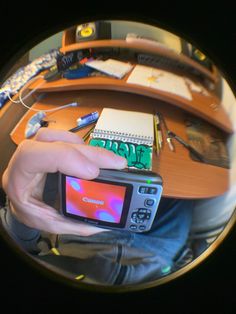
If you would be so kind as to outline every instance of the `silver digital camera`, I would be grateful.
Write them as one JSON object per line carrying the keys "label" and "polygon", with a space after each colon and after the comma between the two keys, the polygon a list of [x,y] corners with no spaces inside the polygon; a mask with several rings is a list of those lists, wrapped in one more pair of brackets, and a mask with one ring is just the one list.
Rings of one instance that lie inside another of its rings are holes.
{"label": "silver digital camera", "polygon": [[64,216],[68,217],[104,228],[124,230],[135,232],[146,232],[150,229],[155,218],[162,193],[162,177],[155,173],[150,171],[143,171],[130,169],[120,170],[101,169],[98,177],[93,180],[86,180],[63,174],[60,175],[60,183],[61,211]]}

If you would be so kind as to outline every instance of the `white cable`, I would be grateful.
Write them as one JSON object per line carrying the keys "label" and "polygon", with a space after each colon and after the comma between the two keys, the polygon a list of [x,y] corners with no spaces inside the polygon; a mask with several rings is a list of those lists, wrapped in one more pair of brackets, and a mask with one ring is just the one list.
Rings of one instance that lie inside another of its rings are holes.
{"label": "white cable", "polygon": [[[14,103],[21,103],[21,101],[27,98],[37,90],[40,86],[44,84],[44,81],[42,81],[42,82],[35,87],[35,88],[22,98],[21,96],[21,100],[13,100],[10,95],[10,92],[8,91],[7,95],[10,100]],[[38,77],[34,77],[28,81],[28,82],[22,89],[19,93],[19,95],[23,93],[22,92],[26,89],[26,87],[30,84],[35,80],[39,78],[45,78],[42,76],[36,76]],[[29,109],[34,110],[27,106],[28,105],[23,104],[25,106]]]}
{"label": "white cable", "polygon": [[69,107],[76,107],[78,104],[79,103],[75,102],[61,106],[58,106],[54,108],[50,109],[43,110],[41,109],[35,109],[30,107],[26,105],[21,97],[21,93],[19,93],[19,95],[20,103],[24,106],[30,110],[36,111],[37,112],[41,111],[46,112],[51,112],[63,109]]}
{"label": "white cable", "polygon": [[[15,100],[11,98],[9,91],[7,94],[8,98],[14,103],[18,103],[22,105],[28,109],[34,111],[38,112],[42,110],[43,109],[38,109],[32,108],[25,104],[24,100],[34,93],[39,87],[45,83],[43,80],[40,84],[39,83],[36,87],[23,97],[22,96],[23,91],[27,88],[27,86],[33,82],[35,80],[39,78],[44,78],[44,76],[36,76],[38,77],[34,77],[30,80],[28,82],[20,91],[19,94],[19,100]],[[51,112],[73,106],[73,107],[78,106],[78,103],[74,102],[63,106],[60,106],[50,109],[43,110],[44,111],[45,112]]]}

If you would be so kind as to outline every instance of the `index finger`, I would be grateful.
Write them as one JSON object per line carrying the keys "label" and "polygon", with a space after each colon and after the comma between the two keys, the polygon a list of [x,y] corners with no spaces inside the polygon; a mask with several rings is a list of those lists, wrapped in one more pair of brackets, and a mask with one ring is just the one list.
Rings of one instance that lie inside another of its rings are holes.
{"label": "index finger", "polygon": [[39,141],[48,142],[52,142],[59,141],[77,144],[83,144],[84,142],[82,138],[76,134],[71,132],[59,129],[52,129],[46,128],[48,129],[42,128],[40,128],[36,134],[34,140]]}
{"label": "index finger", "polygon": [[98,147],[94,147],[86,145],[75,144],[60,142],[40,142],[32,140],[25,140],[19,145],[17,150],[13,156],[3,177],[3,184],[6,186],[9,180],[16,186],[23,188],[35,179],[36,174],[43,174],[47,173],[60,172],[85,179],[94,179],[99,173],[99,168],[123,169],[126,165],[126,159],[115,154],[105,149]]}

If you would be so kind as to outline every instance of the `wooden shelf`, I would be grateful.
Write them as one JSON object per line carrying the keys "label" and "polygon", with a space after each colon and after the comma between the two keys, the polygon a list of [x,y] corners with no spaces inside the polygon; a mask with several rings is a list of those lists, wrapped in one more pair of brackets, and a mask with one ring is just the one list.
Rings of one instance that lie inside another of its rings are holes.
{"label": "wooden shelf", "polygon": [[217,78],[215,71],[212,72],[197,62],[187,56],[178,53],[173,50],[169,49],[157,44],[151,43],[150,44],[139,42],[128,42],[122,39],[102,40],[97,40],[89,41],[85,42],[75,43],[75,32],[76,28],[74,27],[64,31],[62,39],[62,43],[61,52],[66,53],[72,51],[93,48],[115,48],[123,48],[137,51],[138,52],[148,53],[159,56],[165,57],[182,64],[191,67],[209,79],[216,84]]}
{"label": "wooden shelf", "polygon": [[[209,93],[209,96],[204,95],[196,92],[192,92],[192,101],[174,94],[162,91],[152,88],[134,84],[130,84],[126,82],[130,73],[120,80],[110,77],[92,77],[68,80],[63,78],[50,82],[43,81],[42,78],[30,85],[30,89],[37,87],[37,92],[57,92],[79,90],[107,90],[122,91],[134,94],[143,95],[160,101],[164,101],[169,104],[176,106],[201,118],[213,124],[226,132],[231,133],[234,131],[230,120],[220,103],[220,100],[214,95]],[[75,43],[75,35],[76,27],[72,27],[72,28],[65,30],[63,34],[61,51],[64,53],[71,51],[92,48],[111,47],[118,47],[156,54],[162,55],[171,59],[190,65],[210,79],[214,81],[217,77],[216,73],[211,72],[207,69],[188,57],[177,53],[167,48],[151,44],[135,43],[130,43],[125,40],[97,40]]]}
{"label": "wooden shelf", "polygon": [[[153,113],[154,108],[164,115],[168,126],[171,130],[187,141],[186,129],[184,121],[185,117],[184,111],[160,101],[158,102],[145,96],[133,95],[128,93],[111,91],[74,91],[58,93],[47,93],[42,100],[35,102],[34,108],[43,110],[48,109],[74,101],[80,101],[80,107],[68,108],[48,114],[48,119],[54,122],[49,122],[49,128],[68,130],[76,125],[76,120],[78,117],[93,111],[101,111],[103,107],[119,108],[119,109]],[[213,197],[225,193],[229,187],[229,169],[214,166],[194,161],[190,158],[189,153],[182,145],[175,141],[175,152],[170,151],[166,142],[159,156],[157,156],[153,152],[153,170],[161,175],[163,179],[163,195],[167,197],[194,199]],[[13,141],[18,145],[24,138],[24,133],[26,125],[29,119],[35,112],[29,110],[10,134]],[[86,128],[77,133],[82,136],[87,132]]]}
{"label": "wooden shelf", "polygon": [[[109,90],[122,91],[134,94],[144,95],[154,99],[164,101],[169,104],[176,106],[201,118],[213,124],[226,132],[231,133],[233,132],[232,124],[228,116],[221,105],[219,100],[215,95],[206,96],[196,92],[192,92],[192,101],[174,94],[139,85],[126,83],[129,73],[125,78],[120,80],[108,77],[92,77],[69,80],[64,78],[54,81],[44,83],[42,78],[40,78],[32,84],[30,86],[31,89],[39,85],[37,92],[55,92],[79,90]],[[213,108],[216,106],[217,110]]]}

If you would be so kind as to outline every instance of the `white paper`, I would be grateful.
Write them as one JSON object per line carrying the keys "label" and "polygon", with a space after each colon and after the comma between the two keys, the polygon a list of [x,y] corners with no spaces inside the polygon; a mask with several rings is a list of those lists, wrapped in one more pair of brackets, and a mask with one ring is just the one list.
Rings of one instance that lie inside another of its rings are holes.
{"label": "white paper", "polygon": [[165,92],[172,93],[179,96],[187,99],[192,101],[192,96],[189,90],[184,78],[170,72],[154,68],[141,65],[136,65],[132,72],[127,80],[127,83],[140,85],[160,90]]}
{"label": "white paper", "polygon": [[112,59],[109,59],[105,61],[101,60],[96,60],[90,61],[85,63],[86,65],[91,67],[99,71],[106,73],[106,74],[114,76],[118,78],[121,78],[133,68],[133,65],[132,65],[128,63]]}

